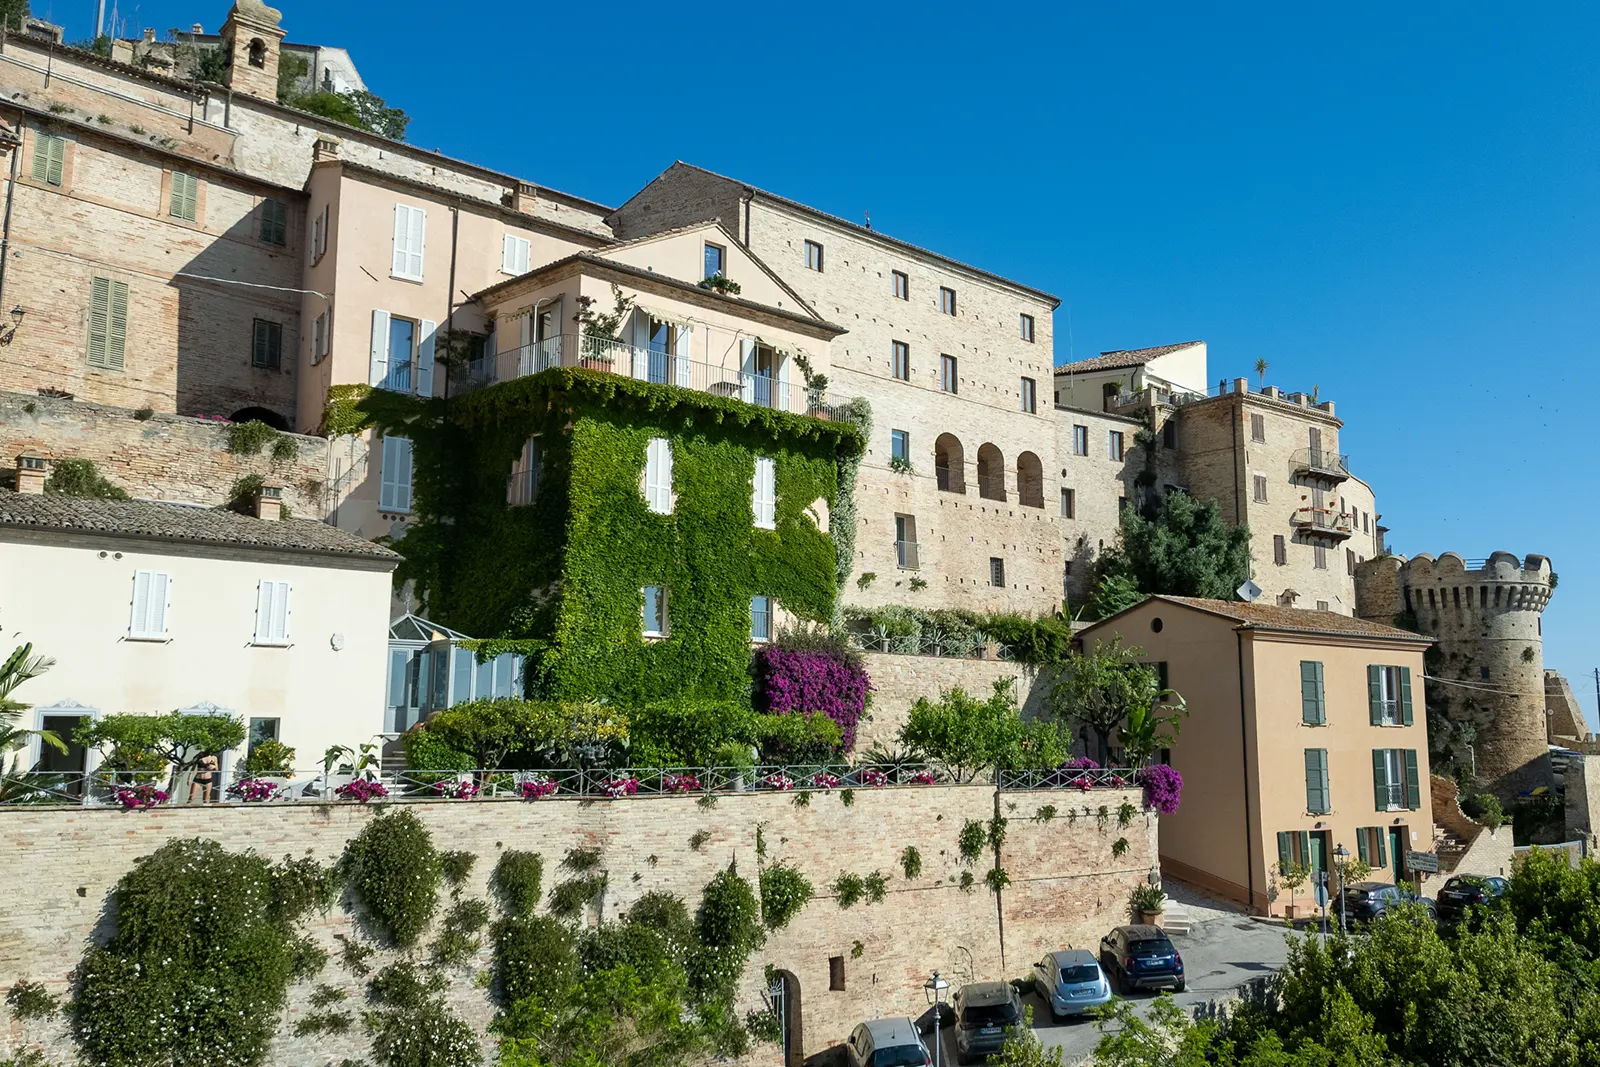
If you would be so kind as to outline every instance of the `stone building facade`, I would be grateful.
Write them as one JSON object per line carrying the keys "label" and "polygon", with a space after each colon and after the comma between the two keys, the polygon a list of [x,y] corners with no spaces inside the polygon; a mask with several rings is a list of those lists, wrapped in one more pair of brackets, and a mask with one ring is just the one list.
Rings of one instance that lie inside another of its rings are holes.
{"label": "stone building facade", "polygon": [[1507,800],[1528,789],[1554,786],[1547,745],[1546,676],[1542,661],[1542,614],[1554,587],[1549,559],[1535,554],[1522,560],[1508,552],[1496,552],[1486,560],[1469,562],[1451,551],[1436,558],[1423,553],[1409,560],[1396,556],[1384,556],[1358,566],[1357,578],[1362,617],[1385,622],[1400,620],[1438,641],[1428,657],[1429,743],[1439,763],[1467,767],[1477,782]]}

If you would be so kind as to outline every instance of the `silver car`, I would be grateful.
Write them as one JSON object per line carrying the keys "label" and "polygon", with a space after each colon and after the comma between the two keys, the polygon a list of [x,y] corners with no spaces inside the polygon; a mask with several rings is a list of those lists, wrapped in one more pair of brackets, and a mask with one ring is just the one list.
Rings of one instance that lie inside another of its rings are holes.
{"label": "silver car", "polygon": [[911,1019],[906,1016],[868,1021],[857,1026],[845,1044],[845,1061],[848,1067],[926,1067],[933,1062]]}
{"label": "silver car", "polygon": [[1082,1015],[1112,999],[1110,984],[1094,955],[1086,949],[1069,949],[1049,953],[1035,964],[1033,978],[1035,989],[1049,1007],[1054,1020],[1059,1021],[1066,1017]]}

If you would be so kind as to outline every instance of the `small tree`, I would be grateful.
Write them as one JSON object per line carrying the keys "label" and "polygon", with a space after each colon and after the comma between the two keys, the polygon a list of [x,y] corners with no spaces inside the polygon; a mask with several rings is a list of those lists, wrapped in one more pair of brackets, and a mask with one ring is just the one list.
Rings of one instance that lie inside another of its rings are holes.
{"label": "small tree", "polygon": [[1115,590],[1122,601],[1130,597],[1129,586],[1141,593],[1232,600],[1236,589],[1250,574],[1250,533],[1248,527],[1226,522],[1216,501],[1200,501],[1186,493],[1172,493],[1142,509],[1128,508],[1121,517],[1119,545],[1104,552],[1096,564],[1096,599],[1103,612],[1119,605],[1109,603]]}
{"label": "small tree", "polygon": [[979,701],[958,687],[942,693],[939,703],[923,698],[915,704],[899,734],[900,742],[926,758],[943,764],[957,781],[972,781],[984,769],[1057,766],[1066,756],[1052,723],[1023,723],[1017,711],[1012,678],[995,681],[994,690],[988,701]]}
{"label": "small tree", "polygon": [[1265,358],[1258,358],[1254,367],[1255,371],[1258,375],[1261,386],[1264,390],[1264,382],[1265,374],[1269,368],[1270,364]]}
{"label": "small tree", "polygon": [[1297,890],[1306,884],[1311,873],[1308,865],[1301,861],[1291,861],[1280,865],[1280,883],[1289,890],[1291,897],[1290,907],[1292,911],[1295,907]]}
{"label": "small tree", "polygon": [[173,713],[160,715],[118,714],[103,717],[80,727],[74,737],[87,747],[98,747],[125,758],[137,759],[152,756],[171,768],[174,783],[196,766],[204,753],[218,753],[238,747],[246,739],[246,729],[240,719],[231,716]]}
{"label": "small tree", "polygon": [[28,790],[29,786],[23,780],[9,778],[10,754],[23,746],[31,736],[63,753],[68,750],[62,740],[53,732],[22,729],[16,726],[22,712],[32,706],[13,699],[11,693],[22,683],[42,673],[55,663],[52,658],[32,654],[32,643],[17,647],[0,668],[0,799],[9,799]]}
{"label": "small tree", "polygon": [[1149,713],[1162,697],[1157,670],[1140,661],[1144,653],[1140,647],[1123,645],[1119,634],[1110,642],[1098,641],[1090,653],[1074,653],[1061,663],[1049,696],[1051,714],[1060,723],[1093,730],[1100,744],[1100,756],[1109,749],[1111,738],[1135,710],[1142,708],[1145,713],[1140,719],[1141,745],[1154,740],[1159,723],[1151,722]]}
{"label": "small tree", "polygon": [[595,311],[593,297],[581,296],[577,298],[578,309],[573,318],[574,323],[580,327],[585,336],[611,341],[618,340],[622,324],[632,313],[635,303],[634,299],[625,295],[617,284],[611,283],[615,307],[611,312],[603,313]]}

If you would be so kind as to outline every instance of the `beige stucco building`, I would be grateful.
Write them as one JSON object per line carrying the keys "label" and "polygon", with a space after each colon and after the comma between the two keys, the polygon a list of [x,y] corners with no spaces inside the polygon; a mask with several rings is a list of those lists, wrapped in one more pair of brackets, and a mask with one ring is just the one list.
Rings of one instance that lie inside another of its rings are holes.
{"label": "beige stucco building", "polygon": [[[1115,637],[1143,649],[1145,661],[1162,664],[1170,687],[1183,695],[1190,713],[1168,760],[1184,779],[1181,809],[1163,820],[1160,848],[1163,872],[1249,904],[1258,913],[1282,914],[1291,899],[1278,883],[1282,863],[1301,863],[1326,872],[1339,845],[1372,866],[1372,880],[1393,881],[1414,876],[1407,852],[1432,852],[1434,839],[1423,684],[1423,653],[1432,640],[1404,630],[1331,612],[1159,596],[1081,631],[1085,650]],[[1298,903],[1304,906],[1311,890],[1302,888]]]}
{"label": "beige stucco building", "polygon": [[[39,492],[43,470],[19,470],[23,493],[0,490],[0,598],[5,602],[7,639],[56,660],[55,665],[20,688],[15,696],[33,705],[23,726],[69,734],[81,720],[117,713],[163,713],[179,710],[237,716],[257,738],[272,737],[296,749],[299,767],[316,768],[328,746],[365,744],[382,730],[391,575],[400,557],[383,547],[317,520],[271,518],[277,503],[263,500],[259,516],[177,504],[83,499]],[[65,772],[94,770],[98,754],[75,747],[64,757],[35,743],[24,765]],[[223,771],[243,753],[224,753]]]}

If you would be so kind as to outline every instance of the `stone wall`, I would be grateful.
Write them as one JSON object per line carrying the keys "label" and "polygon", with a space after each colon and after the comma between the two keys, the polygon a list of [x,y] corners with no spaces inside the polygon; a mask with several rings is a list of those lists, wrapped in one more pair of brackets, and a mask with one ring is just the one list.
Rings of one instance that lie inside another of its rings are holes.
{"label": "stone wall", "polygon": [[1049,683],[1040,684],[1041,672],[1027,665],[1008,661],[878,653],[862,654],[873,691],[870,718],[858,728],[856,745],[859,752],[875,744],[898,748],[897,737],[912,706],[923,697],[936,701],[942,692],[957,687],[981,699],[991,693],[994,682],[1005,677],[1014,681],[1018,704],[1025,718],[1036,717],[1045,706]]}
{"label": "stone wall", "polygon": [[[788,928],[770,937],[746,968],[743,1008],[757,1006],[764,965],[785,969],[799,979],[807,1053],[841,1040],[860,1019],[924,1011],[922,984],[934,968],[959,983],[1021,976],[1040,953],[1055,947],[1093,947],[1107,928],[1127,920],[1127,895],[1156,862],[1156,816],[1139,813],[1123,828],[1114,814],[1102,829],[1086,806],[1140,804],[1138,792],[997,793],[985,785],[858,790],[848,806],[840,795],[815,795],[805,808],[783,794],[726,795],[709,811],[688,798],[643,798],[614,802],[422,802],[412,806],[442,848],[472,850],[479,858],[465,893],[483,897],[497,856],[505,847],[539,851],[547,860],[546,888],[560,879],[554,865],[569,847],[598,847],[610,882],[598,913],[614,919],[646,891],[670,890],[695,905],[707,880],[732,861],[749,877],[757,871],[756,834],[760,827],[770,861],[790,860],[814,882],[818,894]],[[129,815],[109,810],[11,809],[0,823],[0,839],[12,859],[0,874],[0,897],[13,903],[0,914],[0,988],[27,977],[63,994],[87,939],[102,935],[107,893],[134,861],[174,838],[201,837],[275,857],[309,854],[330,861],[375,813],[362,806],[306,803],[257,807],[167,808]],[[998,807],[1010,823],[1000,861],[1013,883],[998,900],[981,884],[986,862],[974,869],[980,883],[969,892],[960,888],[957,836],[965,820],[990,820]],[[294,987],[271,1062],[319,1065],[369,1054],[358,1027],[346,1036],[294,1038],[292,1022],[309,1008],[310,980]],[[494,1009],[475,979],[489,964],[489,949],[450,977],[449,997],[457,1010],[481,1028]],[[27,1025],[0,1013],[0,1030],[14,1047],[39,1041],[53,1063],[74,1059],[59,1022]],[[886,901],[842,909],[828,888],[843,870],[864,875],[877,869],[890,877]],[[335,934],[354,932],[350,914],[339,908],[310,924],[315,940],[336,954]],[[359,1008],[361,985],[340,967],[336,956],[315,980],[344,987]],[[915,881],[904,878],[899,859],[907,845],[919,848],[924,869]],[[830,960],[842,958],[845,988],[830,990]],[[711,835],[698,850],[688,847],[689,836],[702,829]],[[1045,803],[1060,808],[1047,822],[1033,818]],[[752,1062],[776,1062],[769,1045]],[[1124,856],[1112,856],[1118,838],[1128,841]]]}
{"label": "stone wall", "polygon": [[1546,669],[1545,674],[1545,698],[1549,737],[1552,744],[1564,741],[1589,741],[1593,736],[1590,731],[1584,714],[1567,679],[1556,671]]}
{"label": "stone wall", "polygon": [[136,497],[214,505],[224,503],[234,481],[247,474],[261,474],[283,482],[285,500],[296,517],[324,519],[324,484],[328,469],[328,441],[318,437],[291,436],[299,448],[298,458],[289,463],[273,463],[268,455],[244,457],[228,453],[225,423],[160,413],[139,420],[129,408],[0,392],[0,462],[9,467],[23,451],[52,460],[91,459],[106,478]]}

